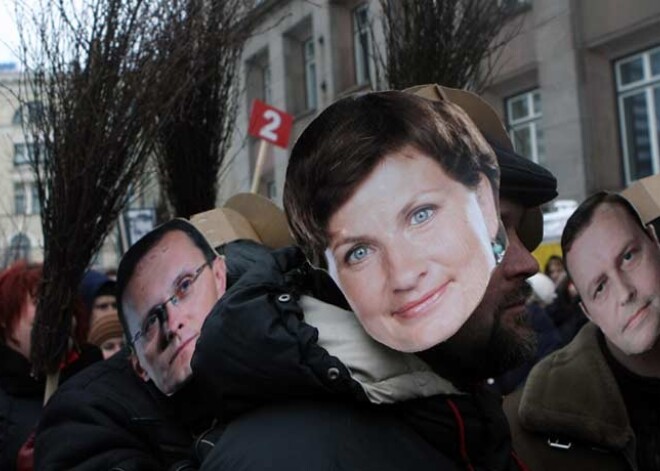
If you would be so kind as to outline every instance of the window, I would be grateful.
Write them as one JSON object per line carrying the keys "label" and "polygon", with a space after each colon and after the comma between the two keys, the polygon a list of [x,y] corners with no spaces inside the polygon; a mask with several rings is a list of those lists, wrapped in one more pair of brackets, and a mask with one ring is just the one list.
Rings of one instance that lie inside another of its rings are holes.
{"label": "window", "polygon": [[368,5],[364,2],[353,11],[353,26],[355,71],[356,75],[356,84],[361,85],[370,82],[371,77],[369,56],[370,48],[370,41],[368,15]]}
{"label": "window", "polygon": [[306,105],[308,110],[316,109],[317,107],[316,69],[314,39],[310,38],[303,43],[303,57],[305,81]]}
{"label": "window", "polygon": [[44,114],[44,108],[42,103],[38,101],[33,101],[24,104],[17,110],[14,115],[12,120],[12,124],[16,125],[20,125],[30,123]]}
{"label": "window", "polygon": [[271,80],[271,73],[270,64],[265,64],[262,69],[262,82],[263,86],[262,93],[263,101],[267,103],[272,103]]}
{"label": "window", "polygon": [[31,192],[31,214],[39,214],[41,210],[41,206],[38,188],[37,184],[30,184]]}
{"label": "window", "polygon": [[33,144],[18,143],[14,145],[14,157],[13,161],[14,165],[18,166],[30,163],[30,159],[33,153]]}
{"label": "window", "polygon": [[541,123],[542,112],[541,111],[541,98],[539,89],[537,89],[512,97],[506,100],[507,119],[507,124],[513,143],[514,149],[520,154],[540,164],[545,164],[545,156],[544,135]]}
{"label": "window", "polygon": [[14,183],[14,214],[20,215],[27,214],[26,200],[25,187],[23,183]]}
{"label": "window", "polygon": [[39,214],[41,206],[37,187],[36,183],[16,182],[14,184],[14,213],[17,215],[22,215]]}
{"label": "window", "polygon": [[660,135],[660,48],[655,48],[615,62],[615,70],[619,110],[619,116],[626,183],[660,172],[660,151],[659,147]]}
{"label": "window", "polygon": [[30,261],[31,249],[31,245],[29,237],[22,233],[17,233],[11,240],[5,256],[5,266],[17,261],[22,260]]}

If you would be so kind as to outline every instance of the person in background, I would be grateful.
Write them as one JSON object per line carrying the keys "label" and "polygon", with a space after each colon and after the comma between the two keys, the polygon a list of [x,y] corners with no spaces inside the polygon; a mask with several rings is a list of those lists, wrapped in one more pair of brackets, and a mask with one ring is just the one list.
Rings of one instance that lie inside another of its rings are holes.
{"label": "person in background", "polygon": [[121,323],[116,313],[104,313],[95,317],[90,327],[88,338],[88,342],[100,348],[104,358],[107,359],[122,349],[125,343]]}
{"label": "person in background", "polygon": [[562,346],[561,337],[555,325],[546,312],[547,307],[555,300],[556,296],[554,283],[550,278],[542,273],[538,273],[526,280],[530,288],[530,293],[526,303],[527,319],[537,336],[536,351],[532,357],[519,366],[490,381],[489,384],[501,394],[506,395],[523,385],[533,366],[550,353]]}
{"label": "person in background", "polygon": [[90,270],[85,274],[79,290],[86,307],[89,327],[86,339],[89,343],[95,345],[101,349],[105,360],[122,348],[124,344],[122,328],[118,315],[116,293],[116,282],[100,272]]}
{"label": "person in background", "polygon": [[592,322],[585,325],[569,345],[547,357],[533,369],[522,392],[508,397],[506,406],[517,451],[534,470],[567,470],[577,469],[660,471],[660,246],[653,230],[645,226],[631,203],[620,195],[600,191],[585,200],[568,220],[561,241],[567,269],[580,295],[580,307]]}
{"label": "person in background", "polygon": [[[41,415],[44,396],[45,383],[43,379],[35,379],[32,373],[31,354],[31,336],[36,310],[37,291],[42,275],[42,265],[30,265],[23,261],[19,261],[0,274],[0,470],[16,470],[18,453],[36,426]],[[78,349],[73,340],[60,374],[60,384],[85,366],[101,359],[100,352],[95,348]],[[74,319],[82,319],[82,305],[74,313]]]}
{"label": "person in background", "polygon": [[559,255],[551,255],[546,263],[544,271],[545,275],[549,277],[553,282],[556,286],[566,277],[566,273],[563,260]]}
{"label": "person in background", "polygon": [[555,325],[560,337],[560,346],[563,347],[573,340],[574,337],[588,320],[579,305],[580,299],[574,283],[568,276],[564,276],[555,289],[556,295],[555,299],[546,309],[547,314],[551,318]]}

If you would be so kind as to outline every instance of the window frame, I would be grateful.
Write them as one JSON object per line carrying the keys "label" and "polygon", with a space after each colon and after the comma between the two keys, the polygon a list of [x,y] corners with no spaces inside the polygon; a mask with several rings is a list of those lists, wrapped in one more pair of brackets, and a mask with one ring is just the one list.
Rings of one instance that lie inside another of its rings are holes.
{"label": "window frame", "polygon": [[[362,2],[351,11],[351,16],[353,39],[353,53],[355,76],[355,82],[358,86],[370,84],[373,74],[371,68],[371,61],[370,57],[371,41],[369,23],[369,6],[368,2]],[[365,24],[361,26],[359,15],[364,11],[365,19]],[[362,48],[362,33],[366,34],[366,44]]]}
{"label": "window frame", "polygon": [[[626,126],[625,99],[635,95],[643,94],[647,109],[646,121],[648,125],[651,156],[651,176],[660,173],[660,139],[658,135],[660,131],[660,110],[656,110],[654,95],[657,91],[660,96],[660,69],[655,76],[652,72],[651,55],[660,54],[660,46],[654,46],[643,51],[628,55],[613,62],[616,96],[618,111],[617,115],[622,153],[625,185],[629,185],[633,181],[646,176],[631,175],[631,157],[629,153],[628,138]],[[642,79],[624,84],[622,80],[622,66],[638,59],[642,58]]]}
{"label": "window frame", "polygon": [[[543,133],[544,140],[544,132],[541,123],[543,116],[541,90],[537,87],[510,96],[505,99],[506,121],[507,129],[513,145],[516,152],[521,153],[516,147],[516,142],[515,133],[524,128],[530,128],[530,147],[532,152],[532,156],[525,156],[534,162],[542,165],[545,164],[545,150],[540,156],[539,147],[539,132]],[[526,103],[528,112],[524,117],[513,119],[512,104],[523,98]],[[535,110],[535,96],[538,96],[539,110]]]}
{"label": "window frame", "polygon": [[313,36],[302,42],[303,62],[305,88],[305,104],[307,110],[316,110],[318,106],[317,77],[316,68],[316,49]]}

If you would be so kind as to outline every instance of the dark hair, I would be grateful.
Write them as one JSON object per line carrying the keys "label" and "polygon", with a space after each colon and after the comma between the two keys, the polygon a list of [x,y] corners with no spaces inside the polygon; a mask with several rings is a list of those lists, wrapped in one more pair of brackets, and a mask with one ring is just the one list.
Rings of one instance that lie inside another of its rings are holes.
{"label": "dark hair", "polygon": [[561,248],[564,255],[564,267],[566,271],[570,275],[568,268],[568,254],[577,238],[588,226],[591,222],[597,208],[604,204],[618,205],[625,210],[647,235],[644,224],[639,214],[630,201],[618,194],[604,191],[600,191],[592,195],[583,202],[569,218],[563,231],[561,239]]}
{"label": "dark hair", "polygon": [[483,173],[490,182],[497,203],[499,186],[499,169],[493,151],[471,120],[457,105],[444,101],[434,102],[404,92],[388,91],[348,97],[338,101],[322,112],[303,132],[294,146],[288,164],[283,199],[285,211],[296,241],[315,263],[320,263],[327,244],[327,224],[334,213],[347,201],[383,158],[410,146],[432,158],[453,179],[470,188],[476,188]]}
{"label": "dark hair", "polygon": [[563,258],[560,256],[555,254],[550,256],[546,262],[544,270],[544,274],[549,277],[549,274],[551,262],[555,261],[559,262],[565,270]]}
{"label": "dark hair", "polygon": [[136,267],[142,259],[155,245],[161,241],[166,234],[175,231],[180,231],[186,234],[198,249],[199,248],[207,262],[211,262],[217,255],[211,246],[201,233],[188,221],[181,219],[174,219],[157,227],[143,237],[131,247],[121,259],[117,272],[117,281],[116,288],[118,311],[120,320],[126,337],[130,337],[130,332],[124,310],[123,305],[123,299],[125,290],[132,277]]}

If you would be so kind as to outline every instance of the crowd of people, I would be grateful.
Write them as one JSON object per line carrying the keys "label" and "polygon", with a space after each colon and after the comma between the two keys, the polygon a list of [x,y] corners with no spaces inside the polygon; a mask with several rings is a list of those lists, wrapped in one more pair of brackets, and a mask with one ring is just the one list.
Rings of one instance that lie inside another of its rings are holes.
{"label": "crowd of people", "polygon": [[[246,204],[215,209],[215,217],[165,222],[136,242],[120,260],[116,281],[92,270],[80,286],[81,302],[57,391],[42,408],[44,384],[30,375],[30,334],[41,268],[20,263],[0,274],[0,468],[50,470],[463,470],[660,470],[660,244],[634,199],[603,191],[586,199],[568,221],[561,240],[563,257],[551,257],[542,272],[531,252],[542,242],[541,206],[556,197],[557,180],[548,170],[515,153],[504,126],[494,110],[474,93],[429,84],[402,91],[373,92],[344,98],[329,106],[303,131],[291,151],[284,190],[285,219],[275,206],[249,194]],[[267,235],[289,233],[294,239]]]}

